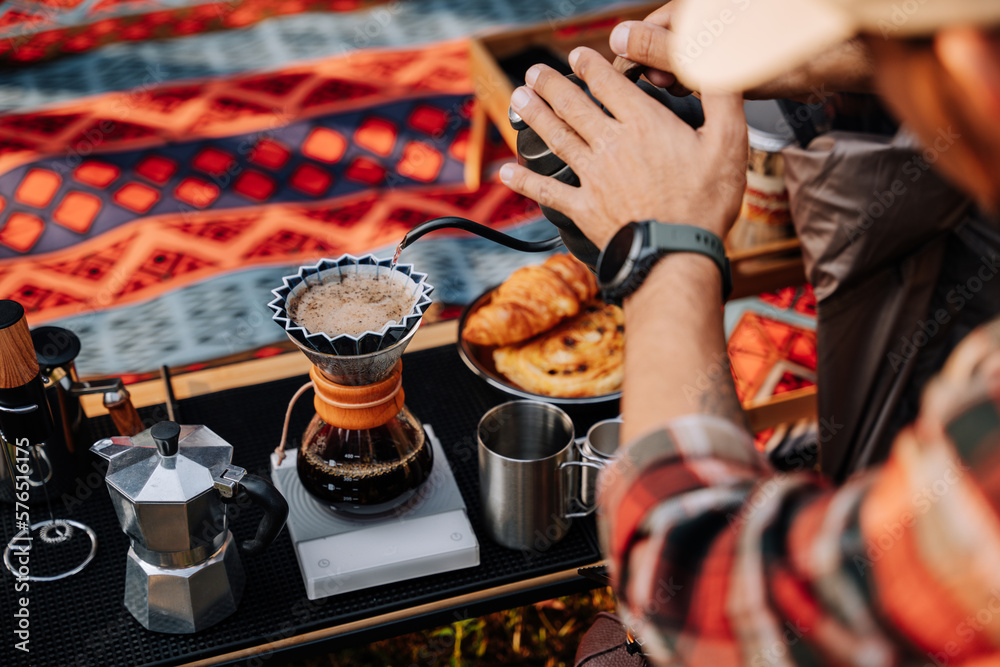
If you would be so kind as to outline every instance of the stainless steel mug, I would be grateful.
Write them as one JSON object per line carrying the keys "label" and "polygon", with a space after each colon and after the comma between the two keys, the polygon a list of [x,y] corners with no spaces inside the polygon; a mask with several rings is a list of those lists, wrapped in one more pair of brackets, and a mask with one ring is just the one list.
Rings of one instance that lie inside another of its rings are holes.
{"label": "stainless steel mug", "polygon": [[594,508],[585,506],[580,496],[580,473],[564,464],[579,462],[579,453],[574,441],[574,426],[568,415],[556,406],[537,401],[520,400],[502,404],[488,411],[480,421],[477,431],[480,493],[486,527],[490,537],[496,542],[511,549],[543,551],[563,538],[570,528],[572,518],[589,514]]}
{"label": "stainless steel mug", "polygon": [[600,421],[593,424],[590,428],[580,448],[581,461],[572,461],[565,464],[566,467],[576,466],[581,467],[582,476],[581,481],[581,498],[584,505],[591,511],[596,507],[597,498],[596,496],[598,472],[613,460],[618,449],[620,429],[622,421],[619,417]]}

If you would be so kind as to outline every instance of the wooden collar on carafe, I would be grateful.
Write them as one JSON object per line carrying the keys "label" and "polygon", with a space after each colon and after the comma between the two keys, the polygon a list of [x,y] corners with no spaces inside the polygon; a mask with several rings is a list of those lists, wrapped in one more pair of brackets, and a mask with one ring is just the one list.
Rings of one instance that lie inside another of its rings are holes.
{"label": "wooden collar on carafe", "polygon": [[402,363],[400,359],[395,365],[388,377],[374,384],[361,386],[347,386],[333,382],[315,365],[310,370],[310,376],[313,382],[315,391],[314,406],[317,413],[324,422],[339,428],[358,430],[374,428],[388,422],[399,413],[404,404],[404,394],[401,382],[401,371]]}

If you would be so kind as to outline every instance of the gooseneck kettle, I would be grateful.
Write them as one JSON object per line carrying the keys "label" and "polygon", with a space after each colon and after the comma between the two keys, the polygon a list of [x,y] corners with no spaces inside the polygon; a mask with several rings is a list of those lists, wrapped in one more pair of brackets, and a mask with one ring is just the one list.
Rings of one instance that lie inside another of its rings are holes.
{"label": "gooseneck kettle", "polygon": [[[533,242],[515,238],[464,218],[451,216],[432,219],[416,226],[405,235],[398,248],[397,253],[427,233],[444,228],[456,228],[475,234],[515,250],[526,252],[543,252],[563,246],[594,271],[601,252],[566,215],[556,210],[542,206],[542,214],[558,228],[558,235],[548,239]],[[568,165],[551,151],[536,133],[511,108],[507,115],[512,126],[517,132],[517,157],[519,163],[536,173],[551,177],[577,188],[581,181]],[[640,79],[644,67],[619,56],[614,63],[615,69],[634,82],[643,91],[666,106],[691,127],[698,128],[704,123],[704,114],[700,101],[695,96],[679,97]],[[591,95],[584,81],[572,74],[566,77],[582,88],[605,112],[611,114]]]}

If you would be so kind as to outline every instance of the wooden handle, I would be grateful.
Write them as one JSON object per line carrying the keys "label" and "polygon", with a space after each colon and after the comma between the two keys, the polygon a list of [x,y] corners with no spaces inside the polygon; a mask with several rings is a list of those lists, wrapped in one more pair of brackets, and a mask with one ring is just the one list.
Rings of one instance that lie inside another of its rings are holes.
{"label": "wooden handle", "polygon": [[14,300],[0,300],[0,389],[10,389],[20,387],[26,384],[38,375],[39,368],[23,307]]}
{"label": "wooden handle", "polygon": [[622,74],[631,81],[635,82],[639,79],[643,72],[644,66],[629,59],[618,55],[613,62],[613,66],[615,70]]}
{"label": "wooden handle", "polygon": [[129,392],[123,388],[117,392],[118,401],[108,401],[105,394],[104,406],[108,411],[117,429],[122,436],[132,436],[144,431],[144,426],[136,408],[133,406]]}
{"label": "wooden handle", "polygon": [[315,389],[314,407],[321,418],[327,423],[339,428],[358,430],[368,429],[383,425],[396,416],[403,407],[404,395],[401,384],[401,370],[402,362],[398,361],[389,376],[373,385],[349,386],[340,385],[330,380],[315,366],[311,367],[310,374]]}

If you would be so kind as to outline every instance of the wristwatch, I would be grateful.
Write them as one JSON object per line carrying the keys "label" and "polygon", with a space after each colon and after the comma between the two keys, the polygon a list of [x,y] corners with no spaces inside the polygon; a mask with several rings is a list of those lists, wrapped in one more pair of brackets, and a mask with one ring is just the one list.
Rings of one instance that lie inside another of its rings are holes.
{"label": "wristwatch", "polygon": [[690,252],[705,255],[714,261],[722,273],[722,295],[724,302],[732,291],[732,279],[730,266],[722,240],[714,234],[698,227],[680,224],[665,224],[652,220],[640,222],[632,222],[618,231],[601,253],[597,265],[597,278],[605,300],[614,303],[619,303],[639,288],[657,262],[666,255],[678,252]]}

